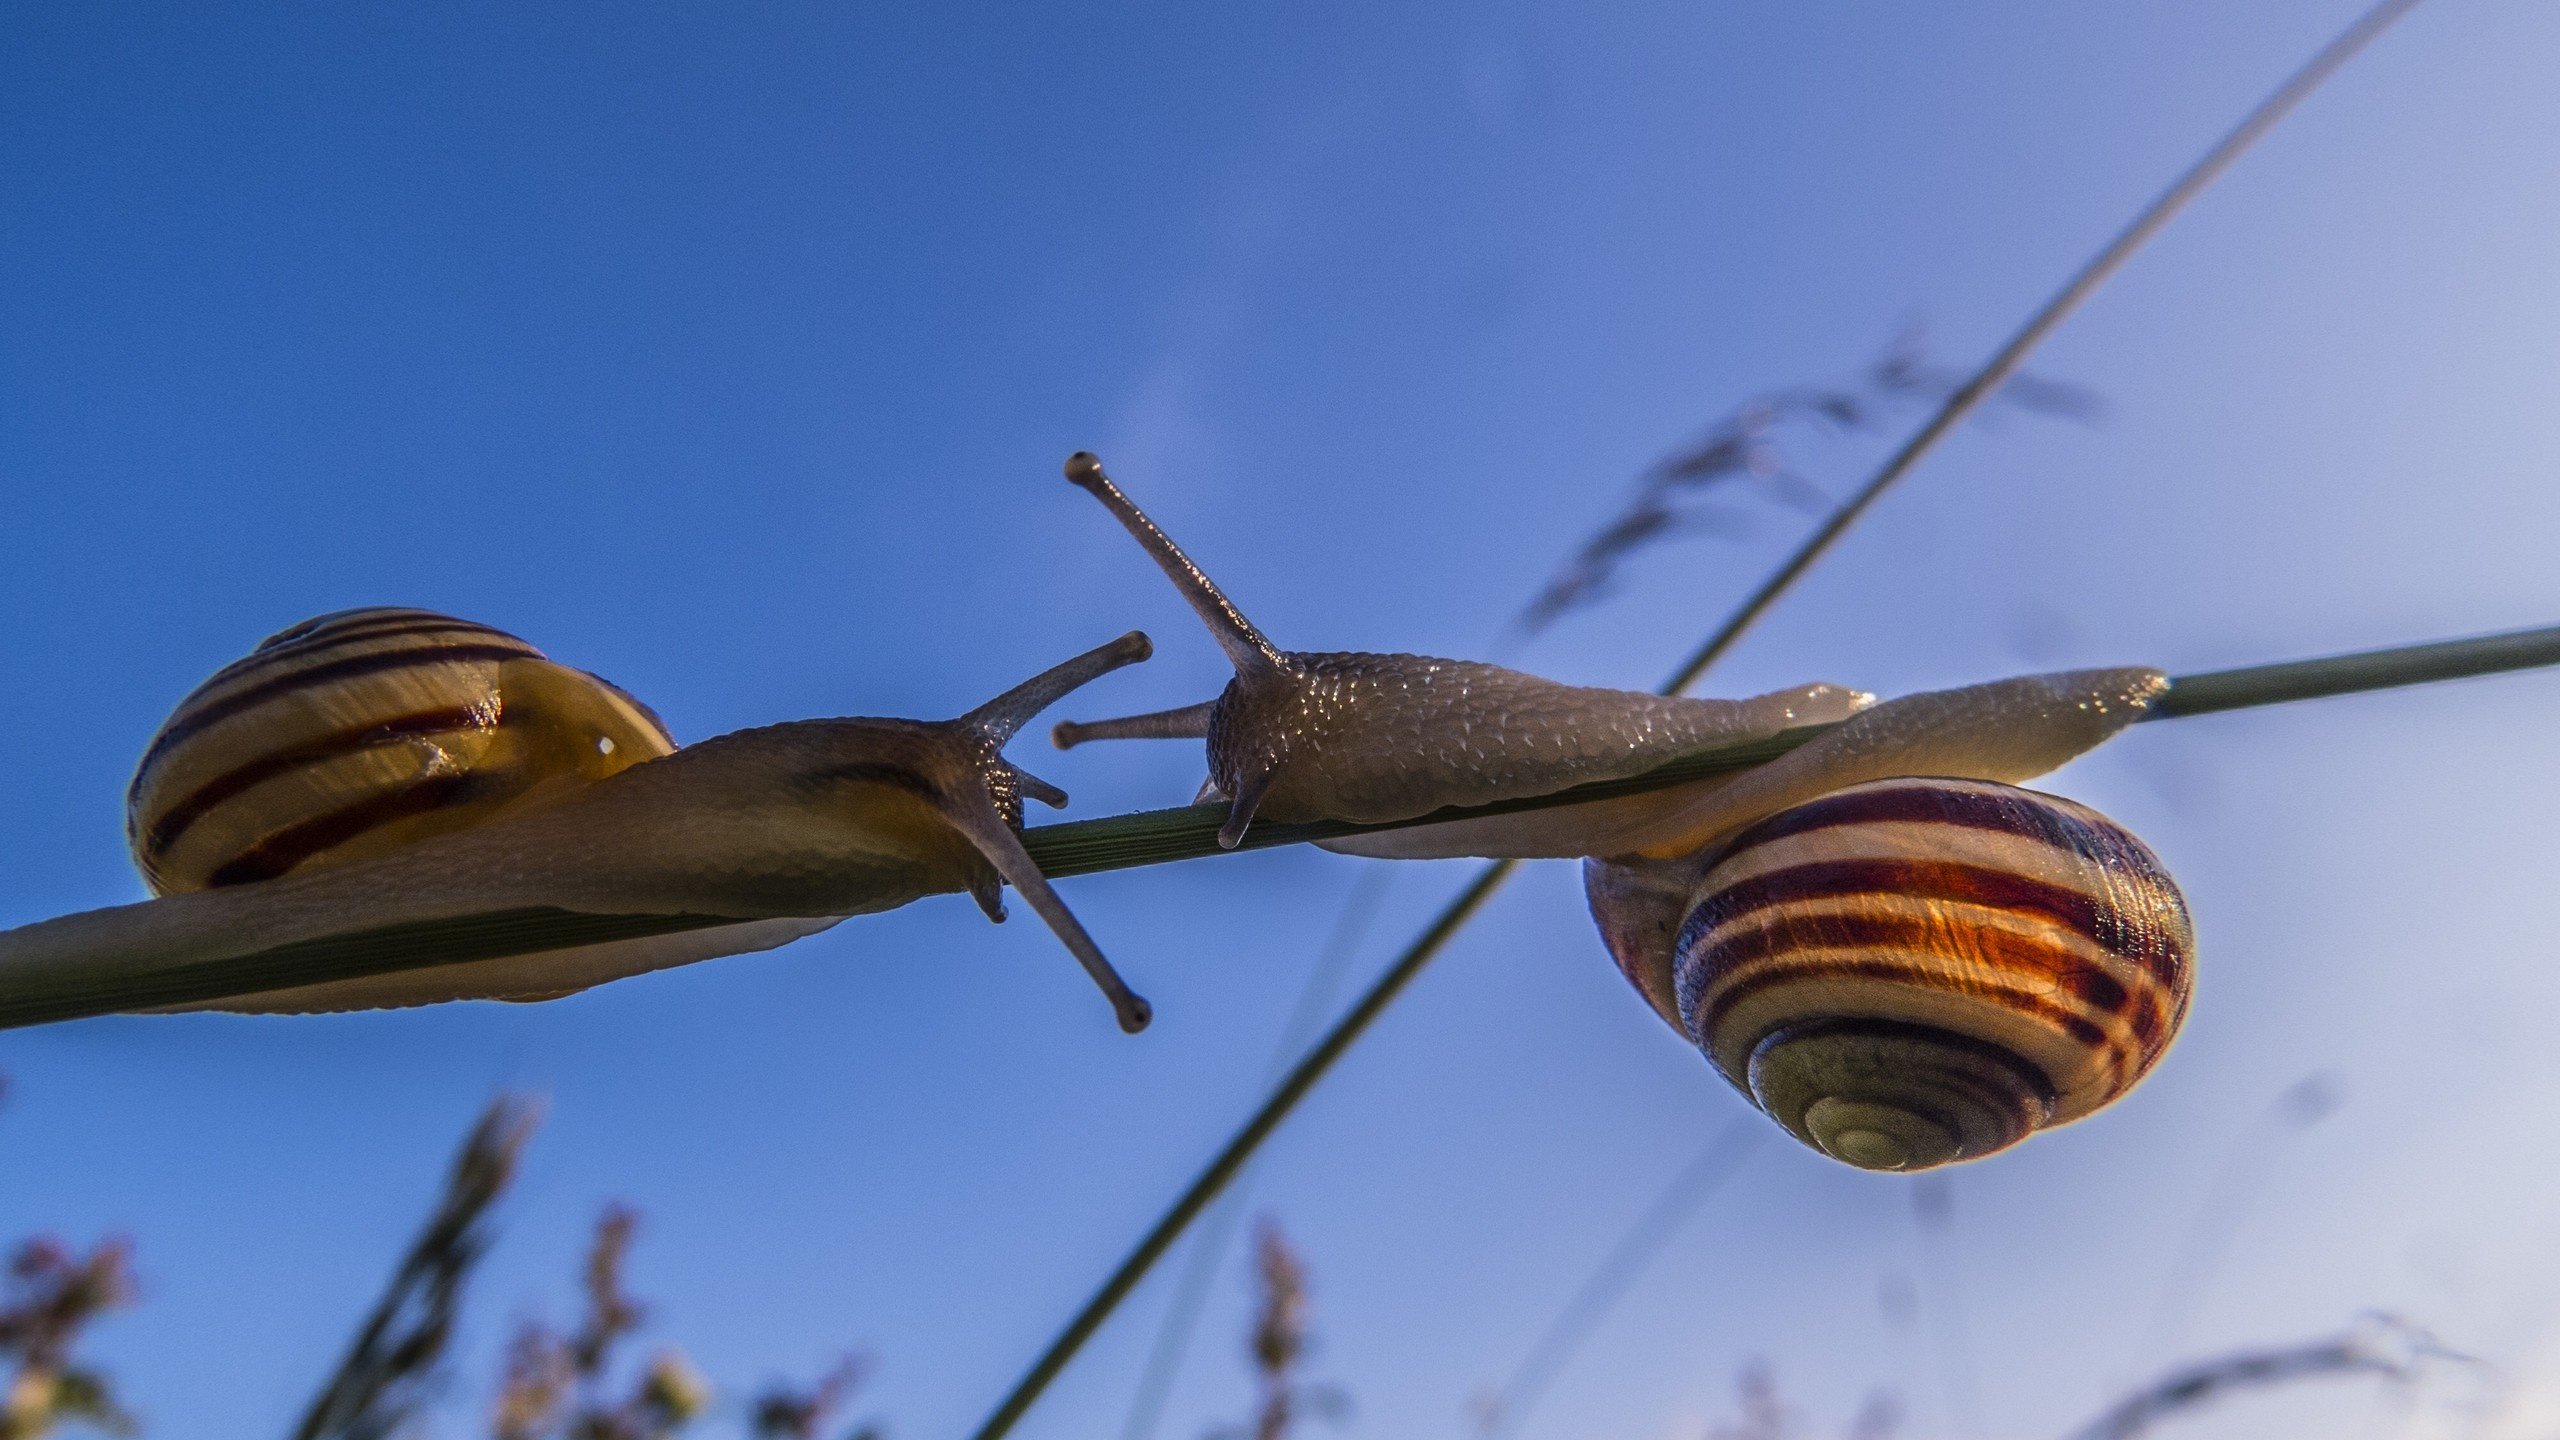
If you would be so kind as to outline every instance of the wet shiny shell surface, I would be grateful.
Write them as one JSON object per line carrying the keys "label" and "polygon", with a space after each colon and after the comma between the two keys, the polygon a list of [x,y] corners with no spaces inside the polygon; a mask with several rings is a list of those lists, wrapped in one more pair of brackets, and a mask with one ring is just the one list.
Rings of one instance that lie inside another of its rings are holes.
{"label": "wet shiny shell surface", "polygon": [[598,677],[555,664],[527,642],[490,627],[423,610],[374,607],[322,616],[279,633],[199,686],[179,705],[151,743],[128,793],[127,828],[135,859],[155,891],[163,894],[266,879],[311,866],[368,856],[477,823],[573,784],[602,777],[676,748],[664,727],[646,707]]}
{"label": "wet shiny shell surface", "polygon": [[2186,1011],[2191,985],[2193,930],[2183,899],[2159,861],[2137,837],[2095,811],[2060,798],[1989,782],[1899,778],[1848,787],[1764,819],[1736,835],[1709,864],[1673,946],[1677,1009],[1684,1027],[1722,1072],[1808,1142],[1867,1168],[1918,1168],[2002,1148],[2031,1129],[2082,1117],[2127,1091],[2164,1052]]}

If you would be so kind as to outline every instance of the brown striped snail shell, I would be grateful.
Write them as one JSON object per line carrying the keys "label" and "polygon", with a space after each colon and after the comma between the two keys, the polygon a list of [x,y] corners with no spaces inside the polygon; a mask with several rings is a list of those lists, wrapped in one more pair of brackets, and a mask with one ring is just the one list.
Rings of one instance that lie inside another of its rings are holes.
{"label": "brown striped snail shell", "polygon": [[2183,898],[2157,857],[2132,833],[2086,806],[2010,785],[1963,779],[1893,778],[1852,785],[1764,817],[1690,862],[1590,862],[1585,869],[1595,917],[1627,977],[1736,1085],[1799,1140],[1858,1168],[1911,1171],[1980,1157],[2091,1113],[2128,1092],[2168,1047],[2189,1005],[2194,932]]}
{"label": "brown striped snail shell", "polygon": [[1124,1030],[1142,1029],[1150,1016],[1047,882],[1018,838],[1024,797],[1063,806],[1066,795],[1001,754],[1022,723],[1081,685],[1151,653],[1137,631],[1057,665],[953,720],[809,719],[739,731],[678,749],[650,710],[605,680],[555,663],[514,635],[428,611],[373,608],[324,616],[276,635],[183,700],[144,758],[129,793],[128,826],[136,858],[160,899],[49,920],[0,935],[0,968],[107,975],[122,965],[219,968],[225,959],[410,924],[553,914],[681,918],[683,926],[644,925],[639,936],[433,963],[356,979],[234,992],[189,1008],[300,1012],[402,1006],[465,998],[548,999],[625,975],[778,944],[931,894],[965,890],[997,921],[1010,884],[1056,933],[1110,1000]]}
{"label": "brown striped snail shell", "polygon": [[425,610],[376,606],[323,615],[278,633],[189,693],[156,734],[127,792],[127,834],[136,862],[156,894],[247,882],[379,855],[421,839],[478,825],[571,785],[588,783],[677,749],[656,714],[602,678],[552,662],[533,646],[505,631]]}

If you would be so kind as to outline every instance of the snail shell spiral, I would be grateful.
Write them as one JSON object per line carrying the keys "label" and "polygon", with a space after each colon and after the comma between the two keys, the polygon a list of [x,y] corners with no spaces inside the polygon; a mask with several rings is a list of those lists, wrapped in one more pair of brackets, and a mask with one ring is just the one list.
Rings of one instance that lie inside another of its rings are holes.
{"label": "snail shell spiral", "polygon": [[279,632],[196,688],[162,724],[127,793],[127,831],[134,858],[156,894],[231,885],[370,856],[468,826],[676,749],[671,735],[649,709],[602,678],[549,661],[535,646],[500,630],[423,609],[365,608],[324,615]]}
{"label": "snail shell spiral", "polygon": [[2098,1109],[2128,1091],[2166,1050],[2189,1004],[2193,934],[2185,902],[2164,868],[2140,839],[2097,812],[2064,799],[1996,783],[1942,779],[1888,779],[1849,787],[1772,815],[1741,831],[1711,856],[1672,946],[1676,1007],[1683,1027],[1723,1074],[1799,1139],[1852,1166],[1912,1171],[1985,1155]]}

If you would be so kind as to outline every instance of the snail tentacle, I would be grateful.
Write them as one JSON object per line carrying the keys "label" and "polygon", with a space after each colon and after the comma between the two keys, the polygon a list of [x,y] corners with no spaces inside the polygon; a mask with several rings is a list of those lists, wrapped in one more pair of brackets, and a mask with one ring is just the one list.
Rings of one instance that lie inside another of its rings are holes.
{"label": "snail tentacle", "polygon": [[1223,849],[1234,849],[1240,844],[1263,801],[1279,775],[1280,767],[1275,762],[1235,776],[1228,799],[1229,813],[1218,834],[1218,842]]}
{"label": "snail tentacle", "polygon": [[1040,672],[967,713],[955,722],[983,734],[997,749],[1008,743],[1029,720],[1077,689],[1106,674],[1150,658],[1154,650],[1146,633],[1135,630]]}
{"label": "snail tentacle", "polygon": [[966,891],[990,923],[1003,924],[1008,918],[1008,909],[1003,900],[1003,886],[1001,874],[991,870],[983,873],[973,872],[966,881]]}
{"label": "snail tentacle", "polygon": [[1109,479],[1096,455],[1079,451],[1065,462],[1066,479],[1095,496],[1155,561],[1202,620],[1240,674],[1285,667],[1285,655],[1253,625],[1194,562]]}
{"label": "snail tentacle", "polygon": [[1088,741],[1126,739],[1206,739],[1217,702],[1213,700],[1182,707],[1098,721],[1061,721],[1052,728],[1052,740],[1057,749],[1066,750]]}
{"label": "snail tentacle", "polygon": [[1007,762],[1006,769],[1019,793],[1054,809],[1064,809],[1071,799],[1065,791],[1017,765]]}
{"label": "snail tentacle", "polygon": [[[953,822],[986,859],[1048,925],[1111,1003],[1121,1029],[1131,1034],[1145,1029],[1152,1017],[1152,1005],[1130,989],[1053,888],[991,800],[977,795],[948,807]],[[989,916],[1002,920],[1000,900]]]}

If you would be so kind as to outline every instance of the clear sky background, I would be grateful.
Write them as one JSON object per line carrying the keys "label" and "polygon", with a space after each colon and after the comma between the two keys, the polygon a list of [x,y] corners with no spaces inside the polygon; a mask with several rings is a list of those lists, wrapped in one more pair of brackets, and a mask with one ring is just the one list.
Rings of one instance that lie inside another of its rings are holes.
{"label": "clear sky background", "polygon": [[[0,637],[18,699],[0,709],[0,923],[139,898],[120,832],[122,788],[157,722],[194,682],[286,623],[360,603],[431,606],[503,626],[647,698],[684,738],[810,714],[946,715],[1133,625],[1160,654],[1066,708],[1082,716],[1203,699],[1223,664],[1169,587],[1057,466],[1090,446],[1282,644],[1489,655],[1577,682],[1651,685],[1796,538],[1802,519],[1764,503],[1750,532],[1651,554],[1609,603],[1509,648],[1502,623],[1652,460],[1758,389],[1854,375],[1916,314],[1941,360],[1971,362],[2355,7],[2329,0],[2103,6],[1340,4],[1016,9],[468,4],[16,7],[0,18]],[[1361,862],[1276,852],[1070,881],[1067,897],[1159,1011],[1128,1039],[1042,929],[942,897],[800,943],[526,1008],[483,1004],[337,1018],[124,1017],[0,1035],[0,1235],[134,1236],[146,1297],[93,1344],[161,1436],[276,1436],[305,1402],[389,1271],[474,1111],[506,1087],[552,1103],[471,1304],[442,1435],[472,1434],[498,1346],[522,1318],[570,1319],[570,1275],[597,1210],[619,1197],[646,1213],[633,1282],[727,1395],[862,1346],[882,1363],[863,1399],[907,1438],[964,1433],[1243,1114]],[[2186,885],[2203,939],[2196,1012],[2158,1075],[2103,1116],[1951,1175],[1944,1229],[1918,1222],[1910,1180],[1855,1173],[1773,1138],[1667,1248],[1529,1418],[1523,1436],[1698,1437],[1758,1357],[1825,1436],[1878,1386],[1901,1394],[1918,1437],[2049,1437],[2172,1358],[2323,1333],[2387,1307],[2502,1367],[2393,1405],[2352,1384],[2245,1403],[2188,1434],[2544,1436],[2560,1395],[2560,970],[2552,966],[2560,676],[2527,676],[2143,728],[2050,782],[2142,832]],[[2528,0],[2440,0],[2340,77],[2050,343],[2036,368],[2104,395],[2100,424],[1995,414],[1933,457],[1712,678],[1728,694],[1823,678],[1890,692],[2084,663],[2201,669],[2559,620],[2560,10]],[[1516,882],[1279,1136],[1254,1184],[1314,1267],[1317,1375],[1352,1393],[1351,1436],[1454,1437],[1633,1214],[1744,1107],[1608,968],[1563,865]],[[1115,1435],[1170,1286],[1160,1275],[1031,1418],[1027,1437]],[[1015,752],[1094,815],[1188,799],[1201,761],[1178,744],[1050,752],[1035,733]],[[1247,1270],[1231,1256],[1163,1435],[1241,1417]],[[1365,980],[1466,872],[1403,868],[1350,965]],[[1888,444],[1885,429],[1803,452],[1836,492]],[[2343,1103],[2289,1132],[2269,1106],[2314,1075]]]}

